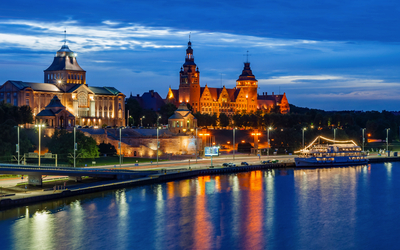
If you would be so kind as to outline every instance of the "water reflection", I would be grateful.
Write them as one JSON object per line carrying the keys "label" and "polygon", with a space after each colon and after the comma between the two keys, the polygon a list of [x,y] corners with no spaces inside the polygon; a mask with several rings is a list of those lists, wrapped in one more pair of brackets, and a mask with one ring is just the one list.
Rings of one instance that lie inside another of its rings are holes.
{"label": "water reflection", "polygon": [[[316,169],[288,169],[259,171],[213,176],[202,176],[190,179],[87,195],[7,210],[0,212],[0,228],[3,237],[2,248],[9,249],[59,249],[211,249],[217,248],[238,249],[294,249],[393,248],[397,226],[400,220],[397,210],[400,204],[397,194],[400,189],[400,182],[391,181],[400,178],[399,163],[373,164],[365,166]],[[385,237],[381,236],[379,229],[385,231]]]}

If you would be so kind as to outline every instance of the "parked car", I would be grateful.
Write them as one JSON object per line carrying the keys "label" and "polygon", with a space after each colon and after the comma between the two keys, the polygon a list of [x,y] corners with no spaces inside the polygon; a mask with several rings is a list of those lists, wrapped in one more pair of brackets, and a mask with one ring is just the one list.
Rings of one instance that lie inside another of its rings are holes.
{"label": "parked car", "polygon": [[243,166],[247,166],[250,165],[246,162],[241,162],[241,165]]}
{"label": "parked car", "polygon": [[267,164],[271,163],[271,160],[267,160],[260,162],[263,164]]}
{"label": "parked car", "polygon": [[229,165],[229,163],[223,163],[222,166],[224,167],[228,167]]}
{"label": "parked car", "polygon": [[270,162],[274,163],[278,163],[280,161],[275,159],[274,159]]}
{"label": "parked car", "polygon": [[86,129],[90,127],[89,126],[85,126],[82,128]]}
{"label": "parked car", "polygon": [[107,126],[106,129],[111,129],[112,127],[111,126]]}
{"label": "parked car", "polygon": [[81,129],[83,127],[81,126],[77,126],[78,129]]}
{"label": "parked car", "polygon": [[236,164],[232,163],[228,163],[228,167],[236,167]]}

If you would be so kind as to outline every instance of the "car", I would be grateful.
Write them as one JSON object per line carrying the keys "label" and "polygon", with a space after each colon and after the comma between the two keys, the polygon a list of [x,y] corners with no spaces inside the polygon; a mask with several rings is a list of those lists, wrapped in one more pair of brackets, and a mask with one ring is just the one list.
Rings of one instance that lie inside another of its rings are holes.
{"label": "car", "polygon": [[82,128],[86,129],[90,127],[89,126],[85,126]]}
{"label": "car", "polygon": [[81,129],[83,127],[81,126],[77,126],[78,129]]}
{"label": "car", "polygon": [[260,162],[263,164],[267,164],[271,163],[271,160],[267,160]]}
{"label": "car", "polygon": [[111,129],[113,127],[109,126],[106,126],[106,129]]}
{"label": "car", "polygon": [[223,163],[222,166],[224,167],[228,167],[229,165],[229,163]]}
{"label": "car", "polygon": [[228,167],[236,167],[236,164],[232,163],[228,163]]}
{"label": "car", "polygon": [[243,166],[247,166],[250,165],[246,162],[241,162],[241,165]]}
{"label": "car", "polygon": [[280,161],[275,159],[274,159],[270,162],[274,163],[278,163]]}

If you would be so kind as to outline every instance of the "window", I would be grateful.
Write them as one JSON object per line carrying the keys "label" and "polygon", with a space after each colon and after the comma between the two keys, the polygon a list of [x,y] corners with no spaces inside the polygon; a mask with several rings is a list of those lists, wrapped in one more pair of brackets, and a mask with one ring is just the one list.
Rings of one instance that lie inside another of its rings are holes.
{"label": "window", "polygon": [[14,106],[18,106],[18,99],[15,97],[14,96],[13,103],[14,101]]}
{"label": "window", "polygon": [[121,103],[119,103],[119,108],[121,111]]}

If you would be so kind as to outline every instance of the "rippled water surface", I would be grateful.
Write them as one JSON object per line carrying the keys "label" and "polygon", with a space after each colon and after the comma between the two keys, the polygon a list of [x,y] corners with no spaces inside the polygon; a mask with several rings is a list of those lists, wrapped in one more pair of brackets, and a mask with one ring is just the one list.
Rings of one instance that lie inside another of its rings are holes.
{"label": "rippled water surface", "polygon": [[400,249],[400,163],[386,163],[364,166],[336,168],[257,171],[216,176],[206,176],[185,180],[86,195],[12,209],[0,212],[0,249],[267,249]]}

